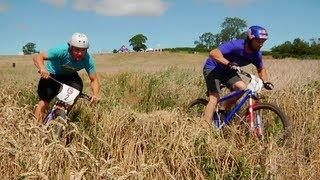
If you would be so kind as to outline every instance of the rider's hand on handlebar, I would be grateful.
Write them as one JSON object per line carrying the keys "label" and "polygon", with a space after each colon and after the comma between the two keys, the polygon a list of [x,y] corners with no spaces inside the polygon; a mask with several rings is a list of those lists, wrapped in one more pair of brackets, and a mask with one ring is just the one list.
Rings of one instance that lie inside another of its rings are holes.
{"label": "rider's hand on handlebar", "polygon": [[241,70],[237,63],[231,62],[230,61],[227,65],[230,70],[235,70],[236,72],[240,72]]}
{"label": "rider's hand on handlebar", "polygon": [[100,97],[99,97],[95,95],[94,94],[91,98],[90,102],[91,104],[94,103],[98,103],[100,101]]}
{"label": "rider's hand on handlebar", "polygon": [[47,79],[50,77],[50,73],[45,69],[41,69],[38,71],[42,78]]}
{"label": "rider's hand on handlebar", "polygon": [[271,90],[275,87],[274,86],[271,82],[264,82],[263,84],[265,89],[270,90]]}

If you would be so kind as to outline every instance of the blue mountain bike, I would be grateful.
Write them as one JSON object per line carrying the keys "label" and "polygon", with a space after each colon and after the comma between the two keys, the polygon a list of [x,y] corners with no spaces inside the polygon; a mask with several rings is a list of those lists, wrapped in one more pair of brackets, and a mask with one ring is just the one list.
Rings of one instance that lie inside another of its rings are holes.
{"label": "blue mountain bike", "polygon": [[[263,83],[261,79],[253,75],[242,70],[239,70],[239,74],[245,75],[251,79],[248,85],[246,90],[238,90],[231,93],[219,99],[216,109],[213,116],[213,122],[214,126],[218,129],[222,129],[229,124],[235,119],[240,119],[240,123],[245,124],[246,129],[249,129],[250,134],[252,134],[260,139],[260,140],[269,142],[270,140],[274,140],[277,144],[282,145],[290,139],[291,135],[291,126],[287,116],[280,108],[273,104],[269,103],[260,102],[261,98],[259,93],[263,87]],[[191,102],[187,107],[187,113],[189,117],[202,117],[205,107],[208,103],[208,100],[200,98]],[[241,97],[238,104],[226,115],[221,113],[220,106],[221,108],[222,103],[228,100],[238,96],[242,96]],[[247,107],[243,108],[245,105],[247,103]]]}

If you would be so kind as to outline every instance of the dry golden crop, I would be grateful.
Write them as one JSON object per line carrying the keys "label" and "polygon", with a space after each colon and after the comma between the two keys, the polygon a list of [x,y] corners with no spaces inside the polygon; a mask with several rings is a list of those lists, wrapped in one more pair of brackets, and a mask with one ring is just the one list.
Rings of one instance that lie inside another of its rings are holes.
{"label": "dry golden crop", "polygon": [[[38,76],[29,56],[0,57],[0,174],[3,179],[35,178],[40,179],[201,179],[312,179],[319,177],[320,161],[320,60],[267,60],[265,65],[269,68],[270,80],[277,86],[274,91],[264,93],[266,101],[275,103],[286,112],[294,129],[291,147],[277,147],[274,143],[262,144],[258,141],[239,142],[240,134],[234,134],[227,137],[209,127],[198,119],[189,119],[182,111],[183,107],[194,98],[204,96],[205,88],[201,71],[204,55],[165,53],[144,53],[140,54],[95,55],[102,87],[102,101],[94,107],[84,102],[79,102],[70,114],[69,132],[73,134],[72,142],[66,145],[66,139],[55,140],[50,132],[42,125],[37,123],[33,115],[33,110],[38,100],[36,92]],[[82,71],[86,92],[90,92],[88,79]],[[16,62],[16,67],[12,69],[11,62]],[[251,66],[246,69],[253,72]]]}

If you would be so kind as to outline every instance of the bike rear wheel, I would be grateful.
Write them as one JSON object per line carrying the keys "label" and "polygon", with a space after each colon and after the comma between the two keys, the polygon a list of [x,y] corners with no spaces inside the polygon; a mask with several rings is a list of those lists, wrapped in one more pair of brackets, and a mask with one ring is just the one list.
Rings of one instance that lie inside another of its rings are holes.
{"label": "bike rear wheel", "polygon": [[208,103],[209,102],[205,99],[201,98],[193,100],[191,103],[189,103],[186,109],[186,113],[188,117],[194,118],[198,117],[202,117],[204,113],[205,108]]}
{"label": "bike rear wheel", "polygon": [[[253,114],[255,126],[256,135],[263,141],[261,142],[269,143],[273,141],[274,142],[279,146],[282,146],[289,142],[289,141],[291,137],[291,125],[285,113],[278,107],[272,104],[268,103],[258,103],[260,104],[256,104],[253,108]],[[249,122],[249,111],[247,111],[243,119]],[[261,132],[256,132],[259,131]]]}

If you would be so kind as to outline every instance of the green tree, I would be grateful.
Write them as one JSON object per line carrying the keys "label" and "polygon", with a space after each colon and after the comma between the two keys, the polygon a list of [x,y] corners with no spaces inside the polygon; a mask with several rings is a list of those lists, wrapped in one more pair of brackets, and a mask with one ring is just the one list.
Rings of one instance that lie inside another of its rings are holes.
{"label": "green tree", "polygon": [[33,53],[38,53],[40,52],[35,49],[36,48],[36,44],[31,42],[30,42],[28,43],[22,47],[22,52],[23,50],[24,55],[35,54]]}
{"label": "green tree", "polygon": [[315,37],[310,39],[311,45],[315,45],[320,44],[320,38],[317,38]]}
{"label": "green tree", "polygon": [[293,55],[293,46],[291,42],[290,41],[286,41],[286,42],[280,45],[272,47],[271,50],[271,52],[274,58],[282,58],[289,57]]}
{"label": "green tree", "polygon": [[129,40],[130,46],[132,46],[134,51],[138,52],[139,51],[146,50],[147,48],[147,46],[145,44],[148,39],[147,38],[147,37],[142,34],[138,34],[134,36]]}
{"label": "green tree", "polygon": [[220,32],[221,33],[213,34],[210,32],[205,33],[200,36],[198,41],[193,42],[196,45],[202,44],[205,46],[209,49],[216,47],[218,47],[221,43],[232,40],[233,39],[240,39],[238,38],[245,39],[246,37],[246,32],[247,24],[245,20],[236,17],[230,18],[231,17],[226,17],[224,21],[220,26],[222,28]]}
{"label": "green tree", "polygon": [[299,56],[301,56],[305,55],[310,54],[309,49],[309,45],[306,41],[299,39],[301,38],[298,38],[294,39],[294,40],[292,44],[293,44],[293,53]]}
{"label": "green tree", "polygon": [[286,42],[280,45],[272,47],[271,50],[273,53],[292,53],[292,46],[293,46],[291,42],[290,41],[286,41]]}
{"label": "green tree", "polygon": [[317,55],[319,58],[320,54],[320,43],[316,41],[312,42],[311,41],[310,50],[310,51],[312,54],[313,55],[316,57]]}
{"label": "green tree", "polygon": [[221,25],[222,30],[221,30],[220,34],[220,38],[221,42],[220,43],[232,40],[233,39],[245,38],[246,36],[246,32],[247,24],[245,20],[236,17],[230,18],[231,17],[227,17]]}
{"label": "green tree", "polygon": [[204,48],[201,46],[203,46],[207,49],[211,49],[215,44],[215,37],[211,32],[207,32],[203,34],[199,37],[199,41],[195,41],[194,43],[196,46],[197,49],[197,46],[201,48]]}
{"label": "green tree", "polygon": [[195,48],[193,49],[197,52],[205,52],[209,51],[205,45],[201,44],[197,44]]}
{"label": "green tree", "polygon": [[299,38],[295,38],[292,43],[290,41],[286,41],[286,42],[280,45],[272,47],[271,49],[271,53],[274,58],[282,58],[291,57],[304,59],[309,58],[319,59],[320,57],[320,44],[318,44],[314,41],[311,40],[310,43]]}

